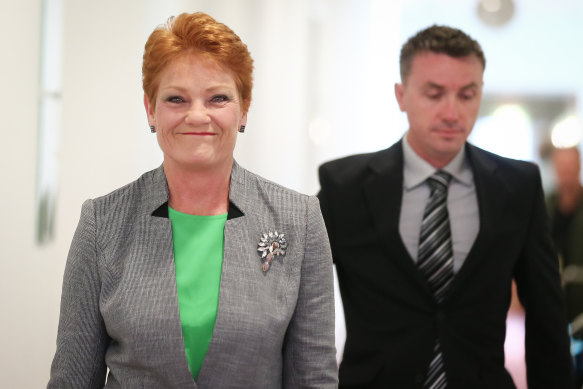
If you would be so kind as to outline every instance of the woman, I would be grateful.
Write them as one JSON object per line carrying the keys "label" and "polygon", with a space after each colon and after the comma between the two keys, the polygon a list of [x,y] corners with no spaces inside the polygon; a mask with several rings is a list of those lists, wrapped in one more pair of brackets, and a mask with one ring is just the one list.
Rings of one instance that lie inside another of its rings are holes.
{"label": "woman", "polygon": [[108,195],[84,203],[80,222],[72,243],[65,271],[56,354],[52,366],[49,388],[328,388],[337,387],[334,336],[332,262],[326,233],[316,198],[298,194],[246,171],[232,159],[238,131],[243,132],[251,99],[252,61],[247,48],[229,28],[202,13],[180,15],[154,31],[146,43],[143,64],[144,102],[151,130],[155,133],[165,158],[162,166]]}

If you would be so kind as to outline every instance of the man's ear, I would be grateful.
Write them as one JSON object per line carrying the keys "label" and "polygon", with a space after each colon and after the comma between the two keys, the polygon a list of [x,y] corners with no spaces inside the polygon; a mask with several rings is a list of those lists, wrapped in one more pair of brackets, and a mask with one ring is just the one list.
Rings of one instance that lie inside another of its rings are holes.
{"label": "man's ear", "polygon": [[399,83],[395,83],[394,89],[395,95],[396,98],[401,112],[405,112],[406,111],[404,103],[405,86],[404,85]]}

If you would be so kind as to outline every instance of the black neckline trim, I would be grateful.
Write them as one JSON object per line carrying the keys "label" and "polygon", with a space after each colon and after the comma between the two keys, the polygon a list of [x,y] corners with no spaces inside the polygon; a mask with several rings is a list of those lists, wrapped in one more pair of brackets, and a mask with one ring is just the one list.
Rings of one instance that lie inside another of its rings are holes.
{"label": "black neckline trim", "polygon": [[[227,220],[228,220],[244,216],[244,214],[236,205],[229,201]],[[152,216],[165,218],[169,218],[168,211],[168,202],[165,202],[152,213]]]}

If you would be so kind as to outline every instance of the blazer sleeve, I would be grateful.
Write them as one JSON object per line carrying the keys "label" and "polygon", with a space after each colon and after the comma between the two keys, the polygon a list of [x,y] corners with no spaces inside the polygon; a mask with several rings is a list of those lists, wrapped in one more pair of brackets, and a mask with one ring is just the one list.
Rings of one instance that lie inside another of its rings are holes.
{"label": "blazer sleeve", "polygon": [[335,236],[333,228],[335,224],[333,220],[332,206],[330,202],[329,194],[332,189],[330,183],[327,165],[322,165],[319,169],[320,190],[317,196],[319,200],[320,207],[324,220],[333,256],[332,255],[333,262],[337,256],[334,254],[335,244]]}
{"label": "blazer sleeve", "polygon": [[334,327],[334,296],[332,262],[329,244],[317,197],[311,196],[308,200],[306,220],[306,227],[305,248],[301,271],[301,278],[297,304],[286,334],[283,352],[284,365],[283,374],[283,387],[287,389],[294,388],[337,388],[337,372]]}
{"label": "blazer sleeve", "polygon": [[571,363],[567,322],[558,266],[558,260],[552,245],[540,176],[536,167],[532,178],[536,185],[535,190],[525,195],[534,196],[533,207],[530,213],[531,217],[522,254],[517,264],[515,276],[519,298],[525,309],[525,344],[528,386],[530,389],[561,388],[572,388],[571,379]]}
{"label": "blazer sleeve", "polygon": [[108,341],[108,336],[99,309],[99,299],[101,287],[101,280],[98,262],[99,252],[96,242],[96,223],[93,202],[89,199],[83,205],[79,224],[74,235],[67,260],[63,281],[56,353],[52,362],[50,378],[47,388],[51,389],[84,388],[91,389],[103,388],[105,383],[106,369],[104,357]]}

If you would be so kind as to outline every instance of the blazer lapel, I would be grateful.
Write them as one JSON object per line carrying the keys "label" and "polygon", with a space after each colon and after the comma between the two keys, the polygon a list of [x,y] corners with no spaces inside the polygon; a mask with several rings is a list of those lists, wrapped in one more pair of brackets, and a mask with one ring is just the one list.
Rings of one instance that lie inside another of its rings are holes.
{"label": "blazer lapel", "polygon": [[411,277],[421,290],[425,290],[428,297],[432,296],[429,286],[423,276],[418,270],[402,241],[399,230],[399,225],[403,186],[403,158],[402,141],[399,141],[389,148],[377,154],[369,163],[372,173],[364,185],[365,196],[369,205],[374,224],[384,245],[390,259],[403,269],[404,273]]}
{"label": "blazer lapel", "polygon": [[165,341],[175,343],[171,348],[177,352],[170,356],[159,356],[174,361],[173,371],[169,375],[174,384],[183,387],[197,388],[190,371],[184,350],[184,345],[178,300],[174,259],[174,250],[172,238],[172,226],[168,214],[168,201],[169,195],[166,177],[162,165],[154,173],[146,189],[148,193],[146,206],[148,211],[142,224],[144,243],[143,252],[150,253],[152,259],[158,262],[157,276],[164,285],[161,289],[166,292],[163,303],[168,316],[166,322],[168,327],[158,329],[165,334]]}
{"label": "blazer lapel", "polygon": [[[252,227],[248,225],[249,219],[246,214],[252,205],[248,198],[245,177],[246,172],[235,161],[232,168],[229,195],[229,209],[224,231],[224,251],[216,319],[212,337],[197,380],[202,386],[212,386],[217,375],[229,373],[224,371],[223,356],[233,352],[232,345],[224,343],[223,336],[233,330],[232,315],[231,310],[233,306],[239,306],[245,302],[245,296],[239,295],[235,289],[225,285],[234,285],[249,268],[241,260],[241,251],[247,248],[249,234],[256,235],[259,239],[259,233],[254,234]],[[257,256],[257,270],[260,266],[259,256]],[[240,304],[237,299],[241,299]]]}
{"label": "blazer lapel", "polygon": [[479,215],[479,231],[475,241],[462,266],[455,277],[448,295],[454,295],[458,289],[463,289],[465,283],[471,281],[471,276],[480,262],[485,259],[491,245],[496,243],[491,241],[492,233],[497,228],[499,221],[503,219],[505,210],[504,199],[509,189],[503,180],[502,182],[497,173],[497,166],[494,161],[486,157],[485,153],[474,146],[467,144],[466,150],[473,172],[478,203]]}

